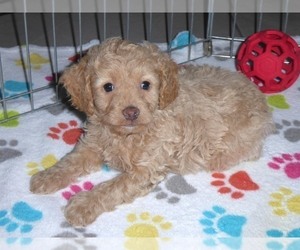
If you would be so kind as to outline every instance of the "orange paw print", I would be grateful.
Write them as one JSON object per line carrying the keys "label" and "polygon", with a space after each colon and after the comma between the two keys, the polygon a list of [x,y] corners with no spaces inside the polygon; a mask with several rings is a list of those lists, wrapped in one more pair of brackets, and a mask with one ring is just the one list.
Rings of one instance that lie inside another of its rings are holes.
{"label": "orange paw print", "polygon": [[228,180],[225,174],[216,172],[212,174],[212,176],[215,180],[211,182],[211,185],[216,187],[218,188],[218,192],[222,194],[231,194],[232,199],[238,199],[243,197],[245,193],[241,191],[251,191],[258,190],[259,186],[255,183],[245,171],[239,171],[229,176]]}
{"label": "orange paw print", "polygon": [[77,143],[83,131],[82,129],[78,127],[78,125],[77,121],[73,120],[72,120],[67,123],[62,122],[57,124],[57,126],[55,127],[50,127],[49,129],[51,132],[47,134],[47,135],[53,139],[58,140],[62,139],[65,143],[69,145],[73,145]]}

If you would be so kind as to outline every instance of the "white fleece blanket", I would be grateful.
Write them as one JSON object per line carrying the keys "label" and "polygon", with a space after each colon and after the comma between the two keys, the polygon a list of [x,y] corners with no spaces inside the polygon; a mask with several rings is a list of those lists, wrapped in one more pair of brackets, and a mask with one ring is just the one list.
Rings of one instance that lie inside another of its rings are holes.
{"label": "white fleece blanket", "polygon": [[[80,134],[83,121],[77,113],[60,105],[30,113],[0,125],[0,249],[182,249],[187,247],[191,249],[300,249],[300,78],[291,87],[283,92],[266,96],[272,109],[278,132],[267,139],[260,160],[243,163],[225,172],[201,173],[185,176],[171,175],[146,197],[136,199],[132,204],[119,206],[118,210],[102,214],[94,223],[83,229],[72,228],[64,219],[62,210],[70,198],[80,192],[89,192],[95,185],[113,177],[118,173],[106,166],[99,166],[99,172],[83,178],[55,194],[42,196],[29,193],[29,180],[34,173],[50,167],[73,148]],[[0,49],[3,72],[4,91],[1,96],[13,96],[28,90],[28,78],[24,77],[19,48]],[[53,78],[54,50],[30,45],[30,55],[33,89],[49,85]],[[9,116],[30,110],[30,96],[24,95],[10,100],[7,104]],[[74,48],[65,47],[57,49],[58,59],[57,70],[62,70],[71,62],[75,52]],[[54,88],[48,88],[33,95],[35,108],[54,102]],[[196,60],[200,64],[206,63],[235,70],[234,59],[219,59],[212,57]],[[228,42],[217,40],[214,44],[214,54],[229,51]],[[187,60],[187,48],[172,52],[173,57],[178,63]],[[202,45],[198,45],[191,50],[192,57],[202,54]],[[99,42],[93,41],[83,47],[85,49]],[[25,63],[28,71],[25,49],[23,47]],[[0,110],[0,120],[4,112]]]}

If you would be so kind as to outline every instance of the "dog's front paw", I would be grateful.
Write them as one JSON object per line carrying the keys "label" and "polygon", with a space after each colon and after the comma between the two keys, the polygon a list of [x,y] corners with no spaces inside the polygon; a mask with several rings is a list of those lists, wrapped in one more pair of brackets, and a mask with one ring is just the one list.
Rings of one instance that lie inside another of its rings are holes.
{"label": "dog's front paw", "polygon": [[39,172],[31,177],[30,184],[30,191],[37,194],[46,194],[53,193],[69,185],[71,181],[69,177],[64,175],[60,170],[61,169],[55,169],[57,168],[53,167],[46,170]]}
{"label": "dog's front paw", "polygon": [[69,203],[66,207],[64,213],[65,217],[69,224],[70,224],[75,227],[84,227],[90,224],[96,220],[99,215],[103,212],[95,202],[92,192],[81,192],[72,198]]}

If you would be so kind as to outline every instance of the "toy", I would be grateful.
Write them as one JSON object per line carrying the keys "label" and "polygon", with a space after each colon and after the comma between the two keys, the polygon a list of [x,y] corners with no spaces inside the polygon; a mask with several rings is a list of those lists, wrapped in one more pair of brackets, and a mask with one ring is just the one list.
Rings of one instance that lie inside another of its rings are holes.
{"label": "toy", "polygon": [[195,43],[197,39],[195,36],[188,31],[181,31],[183,32],[179,32],[173,40],[172,40],[170,45],[171,49],[180,48],[181,48],[188,45],[192,43]]}
{"label": "toy", "polygon": [[241,71],[259,87],[262,92],[267,93],[274,93],[282,91],[290,87],[295,82],[299,75],[300,71],[300,50],[296,41],[285,33],[275,30],[265,30],[249,36],[241,46],[237,54],[236,63],[237,69]]}

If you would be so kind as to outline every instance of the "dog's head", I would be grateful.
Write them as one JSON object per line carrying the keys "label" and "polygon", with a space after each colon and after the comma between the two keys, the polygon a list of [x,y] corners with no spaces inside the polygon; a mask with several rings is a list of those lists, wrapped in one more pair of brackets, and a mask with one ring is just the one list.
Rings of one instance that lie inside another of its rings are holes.
{"label": "dog's head", "polygon": [[112,127],[117,131],[124,133],[137,130],[148,125],[152,121],[154,112],[158,109],[164,109],[175,99],[178,93],[178,67],[176,63],[172,61],[168,55],[161,52],[157,46],[148,43],[138,44],[131,43],[118,38],[114,38],[106,41],[100,45],[92,47],[84,57],[76,64],[67,69],[63,74],[60,80],[64,85],[71,97],[72,104],[78,109],[86,113],[88,117],[95,116],[104,124]]}

